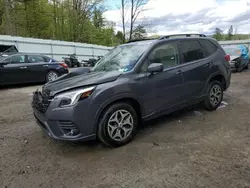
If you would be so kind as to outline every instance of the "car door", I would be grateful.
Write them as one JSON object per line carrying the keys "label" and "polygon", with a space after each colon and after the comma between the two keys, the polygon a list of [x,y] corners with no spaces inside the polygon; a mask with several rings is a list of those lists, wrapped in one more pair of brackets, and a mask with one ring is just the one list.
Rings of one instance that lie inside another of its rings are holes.
{"label": "car door", "polygon": [[45,81],[45,77],[47,73],[49,65],[49,61],[48,63],[45,58],[41,55],[28,55],[28,59],[29,65],[28,69],[29,71],[29,79],[33,81],[34,82]]}
{"label": "car door", "polygon": [[[220,53],[219,48],[214,44],[208,40],[202,39],[199,40],[199,41],[201,45],[203,50],[205,53],[205,58],[203,58],[204,69],[202,69],[203,71],[201,75],[201,79],[202,79],[204,84],[203,87],[203,94],[206,87],[207,80],[214,74],[218,72],[218,69],[216,65],[221,63],[221,58],[216,57],[217,55],[221,56]],[[216,62],[217,61],[219,62]]]}
{"label": "car door", "polygon": [[194,39],[185,39],[187,40],[182,40],[178,42],[179,48],[181,61],[182,69],[184,77],[185,89],[184,91],[186,100],[189,101],[191,98],[195,98],[200,95],[204,87],[206,80],[204,74],[204,70],[209,69],[210,63],[209,65],[209,61],[203,59],[205,59],[206,58],[205,53],[202,49],[202,48],[198,40]]}
{"label": "car door", "polygon": [[[183,102],[183,98],[182,95],[184,87],[184,83],[183,76],[179,67],[179,58],[177,44],[176,42],[170,42],[161,44],[153,49],[153,50],[150,54],[142,67],[141,73],[138,76],[138,90],[140,94],[141,98],[144,103],[144,107],[147,115],[150,115],[173,110]],[[162,72],[151,75],[151,74],[147,72],[147,66],[152,63],[163,63],[164,69]]]}
{"label": "car door", "polygon": [[25,55],[21,55],[17,54],[19,55],[13,55],[9,57],[5,57],[7,58],[3,60],[0,65],[0,80],[1,84],[9,84],[20,83],[24,83],[28,82],[27,71],[27,64]]}

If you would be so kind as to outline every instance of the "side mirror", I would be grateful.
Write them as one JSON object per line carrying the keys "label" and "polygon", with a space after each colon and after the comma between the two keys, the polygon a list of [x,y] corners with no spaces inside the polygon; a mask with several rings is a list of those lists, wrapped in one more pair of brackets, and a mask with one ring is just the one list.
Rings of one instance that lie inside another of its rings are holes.
{"label": "side mirror", "polygon": [[164,68],[163,64],[159,63],[153,63],[149,65],[147,70],[149,71],[147,72],[153,73],[157,72],[161,72],[165,69]]}

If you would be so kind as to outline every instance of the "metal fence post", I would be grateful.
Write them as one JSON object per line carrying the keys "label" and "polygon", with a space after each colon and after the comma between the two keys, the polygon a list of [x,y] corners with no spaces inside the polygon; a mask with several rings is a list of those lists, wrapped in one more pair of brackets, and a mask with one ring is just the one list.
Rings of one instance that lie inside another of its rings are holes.
{"label": "metal fence post", "polygon": [[92,48],[92,53],[94,59],[95,57],[95,51],[93,46]]}
{"label": "metal fence post", "polygon": [[54,58],[53,47],[52,43],[50,43],[51,50],[51,54],[52,58]]}
{"label": "metal fence post", "polygon": [[78,55],[76,53],[76,45],[74,45],[74,54]]}
{"label": "metal fence post", "polygon": [[17,50],[19,51],[19,46],[18,41],[15,41]]}

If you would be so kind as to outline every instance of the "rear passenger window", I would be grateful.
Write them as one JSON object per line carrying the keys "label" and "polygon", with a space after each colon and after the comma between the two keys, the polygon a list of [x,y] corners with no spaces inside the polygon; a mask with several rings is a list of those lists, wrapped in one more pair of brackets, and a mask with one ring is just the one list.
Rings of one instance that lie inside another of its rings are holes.
{"label": "rear passenger window", "polygon": [[32,63],[44,62],[45,61],[43,57],[41,56],[34,55],[30,55],[28,56],[28,60],[31,64]]}
{"label": "rear passenger window", "polygon": [[205,58],[205,55],[201,47],[200,43],[196,40],[187,40],[183,41],[180,41],[180,53],[184,64],[185,63],[186,63],[194,61]]}
{"label": "rear passenger window", "polygon": [[207,40],[200,40],[201,45],[206,54],[206,56],[210,56],[214,54],[218,49],[216,45],[215,45],[211,42]]}

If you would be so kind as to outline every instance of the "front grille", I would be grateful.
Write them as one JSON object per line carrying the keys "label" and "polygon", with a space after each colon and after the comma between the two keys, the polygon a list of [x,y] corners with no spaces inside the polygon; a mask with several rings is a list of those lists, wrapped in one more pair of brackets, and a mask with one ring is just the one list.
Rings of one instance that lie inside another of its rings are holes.
{"label": "front grille", "polygon": [[46,96],[41,94],[41,92],[36,91],[33,96],[32,106],[38,111],[43,114],[46,112],[51,102],[51,100]]}

